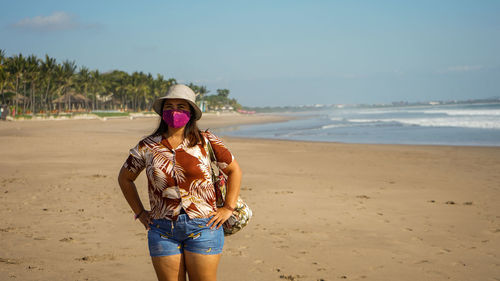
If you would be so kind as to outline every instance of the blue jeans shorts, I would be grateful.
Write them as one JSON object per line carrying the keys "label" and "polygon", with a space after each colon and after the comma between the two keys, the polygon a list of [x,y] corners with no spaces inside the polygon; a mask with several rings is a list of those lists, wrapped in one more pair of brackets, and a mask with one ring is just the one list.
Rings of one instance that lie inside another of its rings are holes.
{"label": "blue jeans shorts", "polygon": [[210,255],[219,254],[222,252],[224,241],[223,227],[211,229],[206,225],[211,218],[197,218],[191,219],[185,214],[179,214],[177,221],[173,221],[165,219],[153,219],[152,223],[148,232],[148,244],[151,257],[161,256],[165,256],[181,254],[185,250],[200,254]]}

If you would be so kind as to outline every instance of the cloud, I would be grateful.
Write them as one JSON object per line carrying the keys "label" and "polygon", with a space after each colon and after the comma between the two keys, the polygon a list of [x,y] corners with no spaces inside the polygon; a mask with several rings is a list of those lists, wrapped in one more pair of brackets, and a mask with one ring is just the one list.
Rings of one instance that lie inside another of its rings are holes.
{"label": "cloud", "polygon": [[83,28],[91,28],[99,26],[95,24],[88,25],[82,24],[78,22],[76,17],[70,14],[63,11],[54,11],[51,15],[47,16],[37,16],[30,18],[25,18],[11,25],[11,26],[15,28],[24,30],[41,31],[52,31],[71,30]]}

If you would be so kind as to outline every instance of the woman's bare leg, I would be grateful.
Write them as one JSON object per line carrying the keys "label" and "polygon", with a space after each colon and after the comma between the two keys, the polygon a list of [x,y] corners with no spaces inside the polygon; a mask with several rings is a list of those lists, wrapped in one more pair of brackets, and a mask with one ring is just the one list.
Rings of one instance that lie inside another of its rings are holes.
{"label": "woman's bare leg", "polygon": [[207,255],[199,254],[191,252],[184,250],[185,267],[189,277],[189,281],[216,281],[217,275],[217,268],[220,260],[221,254],[213,255]]}
{"label": "woman's bare leg", "polygon": [[156,257],[152,257],[152,262],[159,281],[186,281],[186,273],[184,259],[183,254],[176,255]]}

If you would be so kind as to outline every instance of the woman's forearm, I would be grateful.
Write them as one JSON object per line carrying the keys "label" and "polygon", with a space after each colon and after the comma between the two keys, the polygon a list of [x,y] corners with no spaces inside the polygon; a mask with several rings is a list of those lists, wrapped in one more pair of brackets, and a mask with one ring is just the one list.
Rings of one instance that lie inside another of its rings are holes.
{"label": "woman's forearm", "polygon": [[134,182],[130,180],[126,179],[119,178],[119,184],[123,194],[126,200],[131,208],[135,214],[138,214],[144,210],[144,208],[137,191],[137,189]]}
{"label": "woman's forearm", "polygon": [[228,178],[226,188],[226,193],[225,204],[223,205],[233,208],[236,206],[236,202],[239,195],[241,183],[242,175],[242,173],[240,169],[235,169],[228,174]]}

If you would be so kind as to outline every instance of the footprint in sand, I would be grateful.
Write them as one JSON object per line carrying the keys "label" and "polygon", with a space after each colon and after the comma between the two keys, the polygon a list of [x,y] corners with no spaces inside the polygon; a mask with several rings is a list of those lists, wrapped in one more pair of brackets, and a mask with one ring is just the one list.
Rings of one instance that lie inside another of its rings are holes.
{"label": "footprint in sand", "polygon": [[305,276],[301,275],[289,275],[281,274],[280,277],[280,279],[295,281],[300,279],[298,278],[302,278]]}
{"label": "footprint in sand", "polygon": [[36,266],[30,265],[29,265],[25,268],[28,270],[33,270],[35,269],[40,270],[44,270],[44,268]]}
{"label": "footprint in sand", "polygon": [[1,180],[0,185],[3,187],[8,185],[6,184],[11,184],[16,183],[25,184],[26,182],[26,180],[21,178],[6,178]]}
{"label": "footprint in sand", "polygon": [[105,255],[100,255],[84,256],[80,258],[76,258],[76,260],[87,262],[96,262],[108,260],[116,260],[116,257],[112,254],[103,254]]}
{"label": "footprint in sand", "polygon": [[240,250],[232,248],[227,248],[226,250],[225,248],[224,255],[235,256],[239,256],[241,257],[246,256],[242,250]]}
{"label": "footprint in sand", "polygon": [[72,242],[75,240],[71,237],[66,237],[59,240],[61,242]]}
{"label": "footprint in sand", "polygon": [[0,263],[11,264],[21,264],[21,260],[8,258],[1,258],[0,256]]}
{"label": "footprint in sand", "polygon": [[439,249],[441,250],[436,254],[444,254],[452,252],[451,251],[451,250],[444,248],[443,249]]}
{"label": "footprint in sand", "polygon": [[6,227],[8,228],[0,228],[0,232],[14,232],[15,228],[11,227]]}
{"label": "footprint in sand", "polygon": [[286,190],[284,191],[279,191],[273,192],[276,194],[292,194],[295,192]]}
{"label": "footprint in sand", "polygon": [[456,261],[458,262],[453,262],[452,265],[455,266],[466,266],[466,264],[465,263],[461,261]]}

